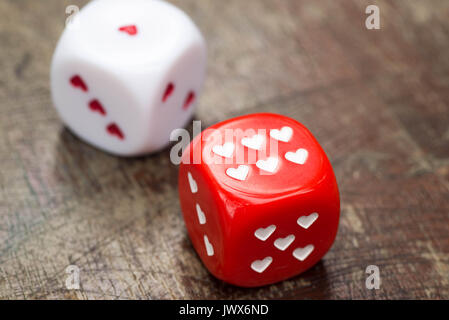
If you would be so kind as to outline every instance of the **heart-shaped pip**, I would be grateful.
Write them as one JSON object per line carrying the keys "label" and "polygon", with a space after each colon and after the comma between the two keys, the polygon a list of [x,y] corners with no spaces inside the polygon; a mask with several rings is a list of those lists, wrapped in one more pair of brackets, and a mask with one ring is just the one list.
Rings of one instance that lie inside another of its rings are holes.
{"label": "heart-shaped pip", "polygon": [[259,160],[256,162],[256,166],[262,170],[272,173],[273,173],[276,171],[278,164],[279,161],[277,157],[270,157],[265,160]]}
{"label": "heart-shaped pip", "polygon": [[234,145],[232,142],[228,142],[221,145],[217,145],[213,146],[212,150],[215,154],[228,158],[232,157],[232,155],[234,151],[235,146]]}
{"label": "heart-shaped pip", "polygon": [[274,139],[284,142],[286,142],[290,141],[291,138],[293,133],[293,129],[287,126],[285,126],[280,129],[282,130],[274,129],[270,130],[270,136]]}
{"label": "heart-shaped pip", "polygon": [[204,213],[199,205],[200,204],[196,204],[196,208],[199,222],[201,224],[205,224],[206,222],[206,218]]}
{"label": "heart-shaped pip", "polygon": [[272,257],[268,256],[262,260],[256,260],[252,262],[251,267],[253,270],[259,273],[260,273],[264,272],[267,267],[271,264],[273,260]]}
{"label": "heart-shaped pip", "polygon": [[239,165],[238,168],[229,168],[225,171],[228,176],[238,180],[243,181],[245,180],[249,172],[249,166],[243,165]]}
{"label": "heart-shaped pip", "polygon": [[255,134],[257,135],[255,135],[251,137],[242,138],[241,142],[242,144],[243,145],[251,149],[258,150],[261,148],[265,139],[264,136]]}
{"label": "heart-shaped pip", "polygon": [[208,237],[205,234],[204,236],[204,240],[206,251],[208,256],[213,256],[214,254],[214,249],[212,245],[209,241]]}
{"label": "heart-shaped pip", "polygon": [[255,233],[254,233],[257,238],[263,241],[267,240],[275,230],[276,228],[276,226],[275,225],[271,225],[265,228],[260,228],[255,231]]}
{"label": "heart-shaped pip", "polygon": [[196,193],[198,191],[198,187],[196,182],[194,178],[193,178],[191,173],[189,171],[187,175],[188,177],[189,185],[192,193]]}
{"label": "heart-shaped pip", "polygon": [[305,229],[307,229],[317,220],[319,215],[315,212],[307,216],[303,216],[299,217],[297,221],[298,225],[299,225]]}
{"label": "heart-shaped pip", "polygon": [[126,25],[128,26],[123,26],[119,28],[119,31],[124,32],[131,36],[133,36],[137,34],[137,27],[134,25]]}
{"label": "heart-shaped pip", "polygon": [[311,243],[310,245],[308,245],[303,248],[296,248],[293,252],[293,256],[297,259],[301,261],[304,261],[310,254],[314,249],[314,247]]}
{"label": "heart-shaped pip", "polygon": [[277,248],[282,251],[285,251],[290,245],[293,241],[294,241],[295,237],[294,235],[288,235],[287,237],[283,238],[279,238],[275,240],[274,245]]}
{"label": "heart-shaped pip", "polygon": [[285,158],[290,161],[297,164],[301,164],[301,165],[305,163],[307,159],[308,155],[308,151],[305,149],[300,148],[295,152],[288,152],[285,154]]}

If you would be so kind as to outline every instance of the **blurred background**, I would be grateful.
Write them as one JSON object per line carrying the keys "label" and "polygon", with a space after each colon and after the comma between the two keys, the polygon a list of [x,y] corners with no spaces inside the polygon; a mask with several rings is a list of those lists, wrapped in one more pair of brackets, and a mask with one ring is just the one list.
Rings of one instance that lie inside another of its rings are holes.
{"label": "blurred background", "polygon": [[[202,265],[189,241],[180,212],[177,191],[177,167],[169,162],[169,149],[151,156],[127,159],[111,156],[83,143],[64,128],[52,106],[49,84],[49,70],[52,54],[67,18],[65,8],[69,5],[83,6],[87,1],[61,1],[1,0],[0,8],[0,298],[7,299],[396,299],[402,298],[449,299],[449,0],[360,1],[356,0],[268,0],[239,1],[197,0],[170,1],[189,14],[206,37],[209,57],[206,81],[195,118],[202,121],[203,128],[225,119],[252,112],[275,112],[295,118],[309,128],[326,151],[334,167],[341,193],[341,220],[336,242],[328,254],[313,268],[298,277],[264,288],[242,289],[227,285],[211,276]],[[368,30],[365,25],[367,5],[378,5],[380,12],[380,30]],[[365,285],[368,265],[377,265],[380,271],[381,284],[379,290],[368,290]],[[72,291],[66,287],[67,269],[72,264],[80,270],[80,288]]]}

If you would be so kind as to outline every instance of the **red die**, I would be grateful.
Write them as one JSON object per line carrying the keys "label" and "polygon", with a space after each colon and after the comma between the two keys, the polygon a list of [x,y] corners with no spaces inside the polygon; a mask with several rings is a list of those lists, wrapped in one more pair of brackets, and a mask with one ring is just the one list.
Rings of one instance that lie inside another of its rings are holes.
{"label": "red die", "polygon": [[230,283],[245,287],[251,287],[269,284],[297,275],[316,264],[330,248],[337,233],[340,207],[337,183],[330,163],[317,141],[305,127],[293,119],[280,115],[263,113],[244,116],[225,121],[210,127],[195,138],[183,154],[179,174],[179,190],[181,206],[187,228],[194,247],[209,271],[218,278]]}

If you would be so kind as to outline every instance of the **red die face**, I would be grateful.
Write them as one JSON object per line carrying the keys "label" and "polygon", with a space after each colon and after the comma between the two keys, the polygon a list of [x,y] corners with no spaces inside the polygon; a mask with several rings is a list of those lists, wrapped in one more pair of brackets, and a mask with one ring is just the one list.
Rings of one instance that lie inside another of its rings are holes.
{"label": "red die face", "polygon": [[337,183],[330,163],[317,141],[305,127],[293,119],[274,114],[253,114],[229,120],[210,127],[194,139],[183,155],[179,173],[179,190],[181,206],[187,228],[194,247],[209,271],[218,278],[233,284],[246,287],[260,286],[283,280],[303,272],[318,262],[331,247],[337,232],[340,208]]}

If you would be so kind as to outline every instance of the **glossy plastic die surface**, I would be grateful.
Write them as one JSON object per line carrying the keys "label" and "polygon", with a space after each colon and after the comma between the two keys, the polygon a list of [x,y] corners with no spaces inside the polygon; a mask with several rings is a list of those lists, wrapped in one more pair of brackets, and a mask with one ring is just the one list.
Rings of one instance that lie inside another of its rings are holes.
{"label": "glossy plastic die surface", "polygon": [[340,209],[337,182],[328,158],[317,141],[304,126],[291,118],[274,114],[253,114],[228,120],[212,126],[196,137],[184,152],[179,174],[179,190],[181,206],[188,232],[198,255],[211,273],[226,282],[245,287],[259,286],[280,281],[301,273],[316,264],[331,247],[337,233]]}

